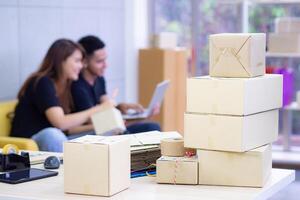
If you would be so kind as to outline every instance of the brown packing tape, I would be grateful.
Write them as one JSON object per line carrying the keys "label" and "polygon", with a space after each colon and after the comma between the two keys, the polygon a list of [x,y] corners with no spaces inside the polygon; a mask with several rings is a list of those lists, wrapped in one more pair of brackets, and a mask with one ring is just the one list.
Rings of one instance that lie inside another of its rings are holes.
{"label": "brown packing tape", "polygon": [[184,140],[182,139],[164,139],[162,140],[161,141],[161,154],[164,156],[171,156],[180,157],[185,155]]}

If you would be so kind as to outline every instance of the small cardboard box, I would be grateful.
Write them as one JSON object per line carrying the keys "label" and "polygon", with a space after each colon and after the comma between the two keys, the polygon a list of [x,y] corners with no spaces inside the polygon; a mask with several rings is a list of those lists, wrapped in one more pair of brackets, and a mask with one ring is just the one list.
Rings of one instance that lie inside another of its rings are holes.
{"label": "small cardboard box", "polygon": [[272,160],[271,145],[268,145],[243,153],[225,152],[217,151],[197,150],[198,157],[199,161],[199,184],[210,185],[239,186],[260,187],[264,186],[267,180],[270,175],[272,166]]}
{"label": "small cardboard box", "polygon": [[185,113],[185,119],[184,146],[187,147],[200,149],[224,151],[243,152],[271,143],[277,140],[278,136],[278,110],[273,110],[252,115],[244,116],[217,115],[203,114],[195,114]]}
{"label": "small cardboard box", "polygon": [[268,39],[268,50],[269,52],[282,53],[300,53],[300,33],[270,33]]}
{"label": "small cardboard box", "polygon": [[91,117],[94,128],[97,135],[114,135],[119,134],[126,130],[126,129],[122,115],[120,111],[115,108],[107,108],[95,114]]}
{"label": "small cardboard box", "polygon": [[282,75],[272,74],[266,74],[266,75],[253,78],[214,78],[207,76],[189,78],[187,81],[187,112],[196,113],[218,114],[225,115],[248,115],[257,113],[282,107],[282,92],[283,82]]}
{"label": "small cardboard box", "polygon": [[70,193],[105,196],[110,196],[128,188],[130,184],[130,143],[128,139],[124,138],[115,138],[91,135],[81,137],[64,143],[64,190],[66,193]]}
{"label": "small cardboard box", "polygon": [[154,48],[169,49],[175,49],[177,46],[177,37],[176,33],[170,32],[161,32],[161,33],[153,35],[152,42],[152,44]]}
{"label": "small cardboard box", "polygon": [[265,74],[265,61],[266,41],[266,37],[264,33],[223,33],[221,34],[216,34],[210,35],[209,40],[210,68],[209,72],[210,76],[217,77],[253,77],[263,75]]}
{"label": "small cardboard box", "polygon": [[156,179],[157,183],[181,184],[189,184],[193,185],[198,184],[198,162],[197,157],[172,157],[162,156],[162,157],[158,159],[156,165],[157,163],[156,169],[157,167],[157,174]]}
{"label": "small cardboard box", "polygon": [[298,17],[284,17],[280,18],[276,18],[275,23],[275,32],[278,33],[300,33],[300,18]]}

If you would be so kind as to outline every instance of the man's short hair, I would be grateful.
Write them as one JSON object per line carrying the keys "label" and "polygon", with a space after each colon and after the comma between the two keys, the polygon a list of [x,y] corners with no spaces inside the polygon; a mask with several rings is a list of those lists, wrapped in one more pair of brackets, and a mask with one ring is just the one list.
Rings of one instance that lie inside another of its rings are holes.
{"label": "man's short hair", "polygon": [[77,42],[82,45],[82,46],[85,50],[87,55],[89,56],[93,54],[96,50],[103,49],[105,47],[105,43],[99,38],[95,36],[90,35],[88,36],[83,37]]}

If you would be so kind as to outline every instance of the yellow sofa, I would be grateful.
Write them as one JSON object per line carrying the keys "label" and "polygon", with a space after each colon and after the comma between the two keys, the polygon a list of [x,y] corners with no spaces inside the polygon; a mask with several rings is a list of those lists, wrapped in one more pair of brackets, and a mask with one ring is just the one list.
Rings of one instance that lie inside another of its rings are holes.
{"label": "yellow sofa", "polygon": [[38,147],[35,141],[31,139],[24,138],[12,137],[9,136],[11,127],[11,119],[9,116],[14,110],[17,103],[17,102],[18,101],[14,100],[12,101],[0,102],[0,148],[7,144],[12,144],[16,145],[20,149],[37,151]]}

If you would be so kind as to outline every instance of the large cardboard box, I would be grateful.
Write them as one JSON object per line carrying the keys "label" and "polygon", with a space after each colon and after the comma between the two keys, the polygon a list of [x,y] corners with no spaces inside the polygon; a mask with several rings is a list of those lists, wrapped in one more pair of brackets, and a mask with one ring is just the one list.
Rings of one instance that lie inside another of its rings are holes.
{"label": "large cardboard box", "polygon": [[253,77],[263,75],[265,74],[265,61],[266,41],[266,37],[264,33],[224,33],[220,34],[216,34],[210,35],[209,40],[209,53],[210,65],[209,72],[210,76],[217,77]]}
{"label": "large cardboard box", "polygon": [[190,78],[187,81],[187,112],[196,113],[220,114],[225,115],[248,115],[269,110],[281,108],[282,104],[282,92],[283,82],[282,75],[272,74],[265,74],[267,75],[251,78],[215,78],[207,76]]}
{"label": "large cardboard box", "polygon": [[198,157],[199,161],[199,184],[210,185],[239,186],[260,187],[264,186],[267,180],[270,175],[272,166],[272,160],[271,145],[268,145],[243,153],[225,152],[217,151],[197,150]]}
{"label": "large cardboard box", "polygon": [[187,147],[200,149],[226,151],[239,152],[244,152],[272,142],[276,141],[278,136],[278,110],[273,110],[252,115],[244,116],[217,115],[205,114],[195,114],[185,113],[185,129],[184,146]]}
{"label": "large cardboard box", "polygon": [[269,34],[268,43],[268,50],[269,52],[282,53],[300,53],[300,33],[271,33]]}
{"label": "large cardboard box", "polygon": [[97,113],[96,113],[91,117],[94,129],[96,134],[99,135],[114,135],[119,134],[126,130],[126,129],[122,115],[120,111],[115,108],[107,108],[103,110]]}
{"label": "large cardboard box", "polygon": [[198,161],[197,157],[172,157],[162,156],[162,157],[158,159],[156,164],[157,172],[156,181],[159,183],[180,184],[194,184],[192,185],[198,184]]}
{"label": "large cardboard box", "polygon": [[298,17],[284,17],[280,18],[276,18],[275,23],[275,32],[278,33],[300,33],[300,18]]}
{"label": "large cardboard box", "polygon": [[151,48],[149,49],[143,49],[139,50],[139,101],[144,107],[148,106],[156,86],[160,82],[166,80],[170,80],[170,84],[163,101],[160,114],[155,116],[154,120],[160,123],[163,131],[177,131],[181,133],[183,132],[183,116],[186,109],[186,88],[187,66],[187,50],[183,49],[163,49]]}
{"label": "large cardboard box", "polygon": [[117,138],[89,135],[64,143],[64,190],[66,193],[70,193],[105,196],[111,196],[129,187],[130,183],[130,143],[128,139],[124,138]]}

